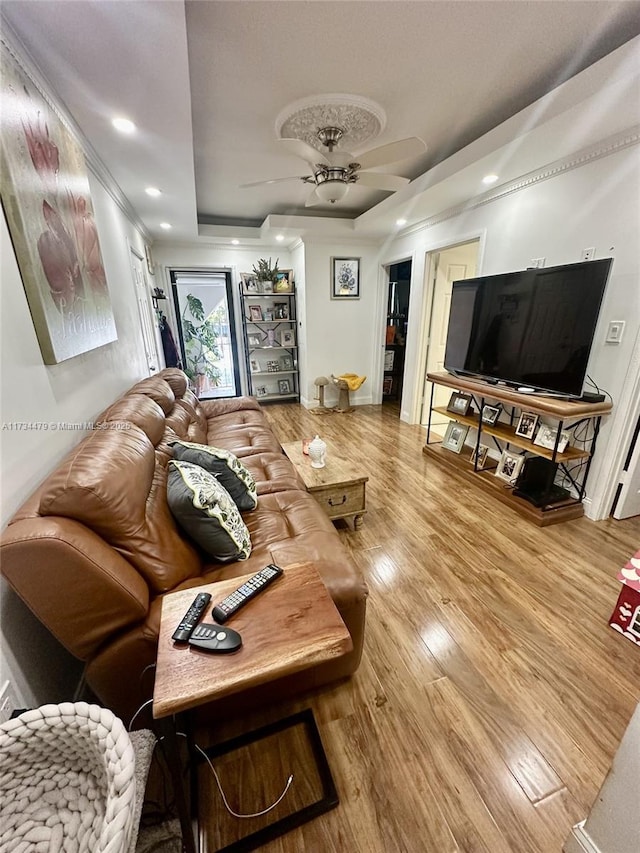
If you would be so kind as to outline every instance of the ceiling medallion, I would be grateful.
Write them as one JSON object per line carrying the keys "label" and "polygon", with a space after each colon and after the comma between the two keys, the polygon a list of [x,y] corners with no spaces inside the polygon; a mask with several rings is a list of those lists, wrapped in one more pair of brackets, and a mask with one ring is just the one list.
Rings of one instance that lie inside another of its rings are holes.
{"label": "ceiling medallion", "polygon": [[379,135],[386,127],[386,115],[383,109],[372,100],[357,95],[343,94],[329,94],[308,97],[296,101],[284,108],[277,117],[275,124],[277,137],[300,139],[315,147],[318,147],[318,133],[320,129],[333,127],[341,129],[340,148],[347,150],[353,150]]}

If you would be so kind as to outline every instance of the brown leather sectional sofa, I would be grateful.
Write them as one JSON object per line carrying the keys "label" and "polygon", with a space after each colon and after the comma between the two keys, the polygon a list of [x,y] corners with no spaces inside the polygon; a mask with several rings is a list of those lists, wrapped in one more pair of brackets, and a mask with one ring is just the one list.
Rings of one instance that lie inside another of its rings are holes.
{"label": "brown leather sectional sofa", "polygon": [[[328,518],[307,491],[281,448],[257,400],[247,397],[201,402],[188,389],[185,373],[169,368],[135,385],[97,420],[95,429],[66,457],[18,511],[3,534],[0,549],[0,568],[6,579],[44,625],[76,657],[86,662],[85,679],[98,698],[126,721],[152,692],[153,677],[142,673],[155,659],[162,596],[166,593],[254,572],[272,561],[281,566],[310,561],[317,567],[353,638],[353,651],[341,658],[237,698],[235,704],[263,702],[271,696],[282,698],[351,674],[358,668],[362,649],[367,589],[362,577]],[[169,510],[166,498],[167,465],[173,453],[167,443],[176,438],[222,447],[239,456],[257,481],[258,509],[243,515],[251,535],[252,553],[248,561],[216,565],[181,534]]]}

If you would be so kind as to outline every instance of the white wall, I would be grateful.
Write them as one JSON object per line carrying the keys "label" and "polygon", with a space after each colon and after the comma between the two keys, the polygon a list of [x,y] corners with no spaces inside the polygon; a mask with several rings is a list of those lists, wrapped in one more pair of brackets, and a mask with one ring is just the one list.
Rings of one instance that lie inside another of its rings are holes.
{"label": "white wall", "polygon": [[[1,422],[80,423],[91,421],[125,389],[148,374],[130,265],[128,241],[144,254],[144,240],[101,184],[90,174],[90,185],[106,274],[114,312],[118,340],[56,365],[44,366],[5,219],[0,215],[0,281],[1,390],[0,417]],[[24,706],[71,699],[81,667],[52,638],[4,582],[0,580],[1,670],[0,683],[10,678]],[[3,528],[18,507],[65,454],[86,433],[73,430],[14,430],[0,429],[0,509]]]}
{"label": "white wall", "polygon": [[[614,261],[597,328],[588,371],[598,385],[610,393],[614,401],[613,414],[605,418],[589,480],[588,497],[595,503],[604,484],[600,482],[601,473],[613,449],[607,446],[635,341],[640,331],[640,254],[637,249],[640,230],[640,162],[637,145],[625,149],[532,184],[525,188],[398,239],[391,244],[388,256],[414,255],[406,363],[414,366],[413,374],[406,374],[402,408],[403,419],[415,420],[415,402],[422,387],[424,364],[418,357],[422,316],[428,296],[424,284],[425,253],[477,236],[481,236],[482,256],[478,274],[497,273],[526,268],[532,258],[545,257],[547,266],[579,261],[582,248],[596,247],[596,258],[613,257]],[[606,344],[604,340],[609,320],[626,320],[623,342],[618,345]],[[589,499],[584,507],[589,516]]]}

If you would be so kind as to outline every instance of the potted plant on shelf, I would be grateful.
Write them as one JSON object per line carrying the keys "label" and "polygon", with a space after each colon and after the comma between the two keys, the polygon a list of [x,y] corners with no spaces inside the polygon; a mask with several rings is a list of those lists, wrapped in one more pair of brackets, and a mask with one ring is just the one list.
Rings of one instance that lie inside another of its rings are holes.
{"label": "potted plant on shelf", "polygon": [[268,260],[264,259],[259,259],[256,265],[253,266],[253,271],[257,279],[262,285],[262,289],[264,293],[268,293],[273,292],[274,284],[280,272],[278,265],[278,259],[276,259],[275,265],[271,267],[271,257]]}
{"label": "potted plant on shelf", "polygon": [[[196,394],[199,398],[206,376],[214,387],[220,382],[221,373],[215,362],[221,358],[221,354],[217,346],[218,333],[210,317],[205,317],[202,301],[191,294],[187,294],[187,304],[182,315],[182,326],[184,339],[186,359],[185,372],[194,384]],[[188,313],[193,319],[188,318]]]}

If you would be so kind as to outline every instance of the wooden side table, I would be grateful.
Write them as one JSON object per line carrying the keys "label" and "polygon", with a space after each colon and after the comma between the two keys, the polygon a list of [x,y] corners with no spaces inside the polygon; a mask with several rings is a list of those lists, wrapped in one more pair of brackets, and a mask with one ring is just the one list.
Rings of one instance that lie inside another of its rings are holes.
{"label": "wooden side table", "polygon": [[354,529],[360,529],[366,510],[365,487],[369,477],[341,456],[339,449],[327,442],[327,456],[324,468],[312,468],[310,457],[302,453],[302,441],[282,445],[284,452],[293,464],[309,492],[331,520],[353,518]]}
{"label": "wooden side table", "polygon": [[[230,654],[209,653],[189,646],[175,645],[171,639],[173,631],[198,591],[211,593],[213,601],[201,621],[212,622],[211,608],[253,575],[248,575],[169,594],[163,599],[153,701],[153,717],[165,722],[164,730],[168,739],[167,758],[180,791],[175,792],[186,850],[190,853],[196,849],[186,797],[180,782],[182,774],[174,727],[166,724],[170,717],[208,702],[302,670],[352,651],[352,640],[319,574],[310,563],[284,567],[285,573],[226,623],[241,634],[244,643],[237,652]],[[296,813],[268,828],[269,837],[275,837],[318,814],[318,809],[308,815]],[[326,764],[319,772],[329,772],[322,750],[319,756]],[[249,849],[246,836],[242,841],[243,849]],[[254,739],[267,735],[260,729]],[[337,795],[327,807],[337,805]],[[297,714],[292,720],[297,725],[300,721]],[[259,842],[266,840],[265,829]],[[246,744],[252,735],[242,738]],[[281,728],[287,724],[286,720],[279,723]],[[319,735],[313,722],[318,744]]]}

